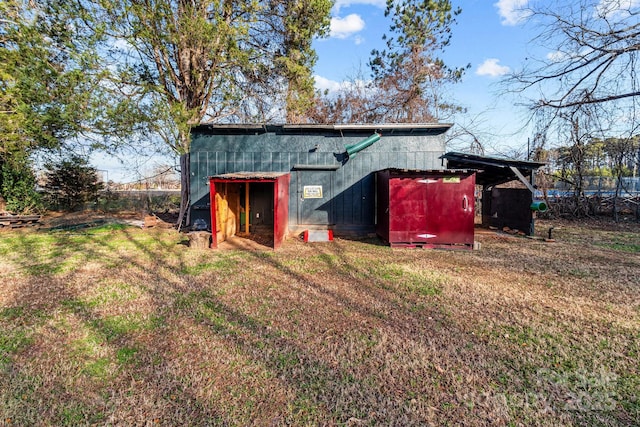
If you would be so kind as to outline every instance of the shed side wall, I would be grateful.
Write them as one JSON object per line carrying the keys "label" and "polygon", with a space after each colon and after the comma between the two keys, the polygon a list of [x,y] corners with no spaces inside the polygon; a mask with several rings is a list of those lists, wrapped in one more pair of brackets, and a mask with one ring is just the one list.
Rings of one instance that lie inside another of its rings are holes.
{"label": "shed side wall", "polygon": [[202,132],[193,134],[191,149],[191,190],[192,222],[199,217],[210,223],[208,177],[232,172],[292,172],[289,190],[289,229],[293,232],[307,227],[299,223],[298,200],[301,196],[298,179],[303,170],[294,170],[294,165],[322,165],[339,167],[327,174],[331,182],[317,184],[331,186],[333,200],[329,204],[330,227],[338,231],[371,232],[375,230],[375,171],[389,168],[410,169],[442,169],[442,162],[439,157],[444,154],[445,135],[441,132],[428,132],[383,134],[380,140],[350,158],[346,158],[345,145],[359,142],[371,135],[372,131],[347,133],[333,132],[313,134],[306,133],[292,134],[269,132],[257,132],[253,134],[236,134],[224,135]]}

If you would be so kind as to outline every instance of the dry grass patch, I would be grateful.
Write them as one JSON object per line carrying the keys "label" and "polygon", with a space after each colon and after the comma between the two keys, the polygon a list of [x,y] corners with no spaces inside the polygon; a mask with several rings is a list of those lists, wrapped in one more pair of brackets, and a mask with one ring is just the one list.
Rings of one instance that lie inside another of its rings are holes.
{"label": "dry grass patch", "polygon": [[0,423],[22,425],[494,425],[636,425],[640,423],[640,308],[639,261],[634,248],[640,240],[640,228],[539,222],[541,232],[554,225],[554,243],[482,233],[482,251],[466,252],[390,249],[374,240],[308,244],[292,238],[278,252],[189,250],[176,232],[107,225],[75,231],[38,231],[0,233],[0,268],[4,279],[0,299]]}

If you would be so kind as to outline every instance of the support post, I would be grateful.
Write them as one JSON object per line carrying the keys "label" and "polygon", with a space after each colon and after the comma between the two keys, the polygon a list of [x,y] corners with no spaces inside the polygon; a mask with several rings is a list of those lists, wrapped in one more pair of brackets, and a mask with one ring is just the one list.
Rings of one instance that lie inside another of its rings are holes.
{"label": "support post", "polygon": [[249,204],[250,196],[249,198],[250,183],[246,181],[245,190],[245,232],[247,235],[250,234],[250,208]]}
{"label": "support post", "polygon": [[[530,236],[535,236],[535,217],[537,216],[532,213],[531,219],[530,230]],[[533,189],[534,187],[535,189],[535,171],[531,169],[530,183]],[[535,196],[535,194],[532,190],[532,202]]]}
{"label": "support post", "polygon": [[[527,179],[520,171],[519,169],[513,166],[510,166],[510,168],[523,184],[531,191],[532,195],[532,198],[535,193],[535,189],[532,184]],[[533,172],[532,174],[532,179],[533,177]]]}

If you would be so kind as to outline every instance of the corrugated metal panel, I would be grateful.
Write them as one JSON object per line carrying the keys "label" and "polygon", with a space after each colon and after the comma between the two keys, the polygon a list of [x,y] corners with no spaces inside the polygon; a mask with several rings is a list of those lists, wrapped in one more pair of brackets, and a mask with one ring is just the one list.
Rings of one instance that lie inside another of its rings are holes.
{"label": "corrugated metal panel", "polygon": [[209,172],[211,168],[208,161],[209,157],[209,153],[205,152],[193,153],[197,155],[197,168],[191,168],[192,172],[197,171],[193,177],[197,178],[191,181],[196,181],[197,189],[199,197],[205,196],[208,192],[207,183],[205,178]]}
{"label": "corrugated metal panel", "polygon": [[215,169],[215,173],[218,174],[226,172],[227,157],[227,153],[223,151],[222,152],[218,151],[214,151],[216,152],[210,153],[215,155],[215,163],[216,161]]}
{"label": "corrugated metal panel", "polygon": [[[337,132],[327,128],[317,129],[302,126],[299,130],[294,128],[283,130],[277,127],[267,127],[268,133],[261,126],[247,130],[241,127],[233,129],[211,128],[200,134],[195,130],[192,146],[192,169],[194,173],[192,179],[191,200],[199,200],[208,194],[207,176],[244,171],[251,172],[292,172],[294,165],[319,165],[332,166],[331,177],[332,202],[322,209],[331,208],[329,215],[336,224],[336,228],[372,230],[374,225],[375,183],[373,172],[386,168],[421,169],[441,169],[440,157],[444,152],[443,128],[428,128],[423,132],[411,133],[409,128],[385,133],[380,140],[348,160],[344,155],[345,145],[356,143],[369,136],[366,127],[358,127]],[[291,173],[289,199],[289,224],[295,228],[298,218],[299,177],[297,173]],[[225,133],[216,135],[217,131]]]}
{"label": "corrugated metal panel", "polygon": [[[224,162],[220,164],[221,170],[224,173],[243,169],[242,164],[244,153],[242,152],[237,152],[228,152],[223,156]],[[235,166],[237,162],[241,162],[240,169]]]}
{"label": "corrugated metal panel", "polygon": [[249,172],[245,171],[243,172],[234,172],[222,174],[214,175],[210,177],[216,180],[245,180],[256,179],[258,180],[269,179],[269,180],[278,178],[288,174],[284,172],[271,172],[266,171],[264,172],[258,171],[254,172],[254,171]]}
{"label": "corrugated metal panel", "polygon": [[374,174],[367,174],[364,178],[361,183],[363,194],[366,198],[363,198],[362,211],[360,222],[361,225],[368,224],[374,224],[375,216],[375,178]]}
{"label": "corrugated metal panel", "polygon": [[271,157],[272,152],[255,152],[254,155],[254,165],[255,165],[253,170],[260,171],[271,171],[272,166]]}
{"label": "corrugated metal panel", "polygon": [[291,163],[289,159],[291,153],[285,152],[273,152],[273,165],[274,171],[280,171],[285,170]]}
{"label": "corrugated metal panel", "polygon": [[368,165],[371,165],[372,161],[372,157],[370,152],[360,152],[364,160],[360,162],[354,162],[354,174],[352,174],[352,180],[353,184],[349,187],[353,189],[352,200],[353,211],[352,212],[351,223],[357,225],[362,223],[364,211],[363,208],[363,197],[368,196],[363,192],[362,181],[367,173]]}

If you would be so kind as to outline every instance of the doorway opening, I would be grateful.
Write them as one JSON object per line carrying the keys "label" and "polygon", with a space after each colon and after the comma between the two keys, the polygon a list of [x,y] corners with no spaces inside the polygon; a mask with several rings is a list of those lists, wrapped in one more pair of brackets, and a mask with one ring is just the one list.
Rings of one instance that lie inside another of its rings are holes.
{"label": "doorway opening", "polygon": [[276,249],[281,245],[286,236],[288,221],[288,190],[290,178],[288,173],[234,173],[210,177],[211,216],[212,232],[212,248],[217,248],[218,244],[235,236],[253,240],[261,244]]}

